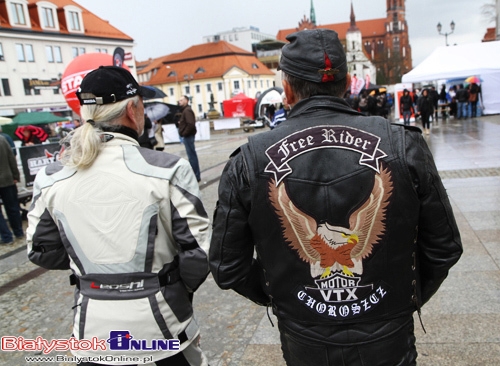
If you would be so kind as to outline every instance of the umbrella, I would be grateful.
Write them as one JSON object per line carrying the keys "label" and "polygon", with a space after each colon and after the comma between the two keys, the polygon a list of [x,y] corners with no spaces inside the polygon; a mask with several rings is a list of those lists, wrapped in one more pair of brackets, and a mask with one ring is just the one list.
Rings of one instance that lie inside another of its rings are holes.
{"label": "umbrella", "polygon": [[264,109],[264,105],[271,104],[282,103],[281,93],[283,92],[283,89],[278,87],[273,87],[268,89],[261,94],[257,99],[254,109],[255,109],[255,113],[254,113],[256,118],[261,116]]}
{"label": "umbrella", "polygon": [[0,116],[0,125],[3,125],[8,124],[12,122],[12,119],[11,118],[3,117]]}
{"label": "umbrella", "polygon": [[472,77],[468,77],[464,82],[470,84],[474,83],[478,84],[481,83],[481,79],[479,77],[475,76],[470,76]]}
{"label": "umbrella", "polygon": [[15,133],[15,134],[22,142],[25,138],[23,132],[26,131],[30,131],[32,135],[36,136],[40,141],[40,142],[44,142],[48,138],[48,134],[46,133],[44,129],[38,126],[28,125],[24,125],[16,128]]}
{"label": "umbrella", "polygon": [[170,123],[174,123],[173,117],[179,109],[179,107],[175,105],[159,102],[154,102],[150,103],[146,103],[144,109],[145,107],[145,113],[152,121],[156,121],[161,120],[163,124]]}
{"label": "umbrella", "polygon": [[167,96],[166,95],[161,89],[160,89],[156,87],[152,86],[144,86],[144,87],[152,90],[156,93],[155,94],[153,97],[149,98],[144,98],[144,100],[153,99],[161,99]]}

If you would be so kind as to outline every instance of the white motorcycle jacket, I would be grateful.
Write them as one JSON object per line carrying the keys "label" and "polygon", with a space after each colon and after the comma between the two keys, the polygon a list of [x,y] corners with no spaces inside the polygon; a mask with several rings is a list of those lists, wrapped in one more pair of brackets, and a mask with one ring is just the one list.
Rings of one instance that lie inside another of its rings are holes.
{"label": "white motorcycle jacket", "polygon": [[[75,293],[73,336],[78,340],[87,339],[106,340],[106,349],[71,350],[76,357],[89,357],[100,355],[153,356],[155,361],[171,356],[185,349],[200,333],[193,316],[192,293],[202,284],[209,272],[207,255],[210,241],[209,220],[200,198],[198,183],[188,162],[174,155],[139,147],[136,140],[124,134],[109,132],[102,150],[90,168],[77,170],[55,163],[40,171],[35,180],[32,205],[28,216],[29,224],[27,234],[28,256],[33,263],[49,269],[71,269]],[[128,364],[117,360],[108,364]],[[164,340],[176,340],[169,343]]]}

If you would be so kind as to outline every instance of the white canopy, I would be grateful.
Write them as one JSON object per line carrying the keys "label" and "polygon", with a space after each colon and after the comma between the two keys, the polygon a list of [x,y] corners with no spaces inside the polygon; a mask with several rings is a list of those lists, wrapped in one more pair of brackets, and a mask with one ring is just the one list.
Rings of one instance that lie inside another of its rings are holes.
{"label": "white canopy", "polygon": [[484,109],[483,113],[488,114],[496,114],[500,113],[500,99],[497,94],[500,89],[500,41],[487,42],[437,48],[432,54],[411,71],[402,77],[402,83],[410,83],[449,79],[466,78],[470,76],[478,76],[482,81],[481,85]]}

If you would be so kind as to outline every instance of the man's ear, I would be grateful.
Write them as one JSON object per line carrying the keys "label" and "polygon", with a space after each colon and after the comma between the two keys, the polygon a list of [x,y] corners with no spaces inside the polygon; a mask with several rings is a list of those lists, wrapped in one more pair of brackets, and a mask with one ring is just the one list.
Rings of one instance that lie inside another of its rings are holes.
{"label": "man's ear", "polygon": [[287,103],[291,106],[292,106],[298,102],[297,98],[292,89],[290,85],[287,81],[288,80],[282,80],[283,88],[287,99]]}

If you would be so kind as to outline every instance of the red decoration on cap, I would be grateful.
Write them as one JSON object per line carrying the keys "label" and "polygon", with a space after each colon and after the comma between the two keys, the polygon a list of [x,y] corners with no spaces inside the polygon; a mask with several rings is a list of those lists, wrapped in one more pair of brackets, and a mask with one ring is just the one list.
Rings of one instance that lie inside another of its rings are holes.
{"label": "red decoration on cap", "polygon": [[318,71],[322,74],[322,82],[331,82],[335,80],[335,76],[334,75],[340,71],[337,69],[332,69],[332,63],[328,56],[326,52],[325,51],[324,57],[325,55],[325,68]]}

